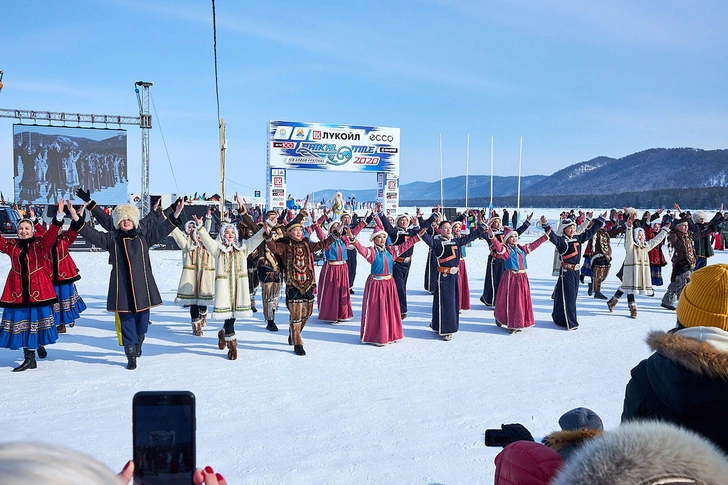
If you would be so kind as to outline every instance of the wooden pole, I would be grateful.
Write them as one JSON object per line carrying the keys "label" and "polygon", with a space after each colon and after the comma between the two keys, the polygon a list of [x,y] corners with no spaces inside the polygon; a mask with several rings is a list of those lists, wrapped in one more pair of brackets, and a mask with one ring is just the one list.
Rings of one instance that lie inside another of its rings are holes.
{"label": "wooden pole", "polygon": [[440,200],[441,202],[440,205],[442,211],[444,208],[444,201],[443,178],[443,170],[442,147],[442,136],[440,133],[439,141],[440,163],[440,189],[441,195]]}
{"label": "wooden pole", "polygon": [[520,139],[520,145],[519,160],[518,183],[517,206],[517,210],[520,211],[520,196],[521,184],[522,162],[522,145],[523,145],[522,141],[523,141],[521,136]]}
{"label": "wooden pole", "polygon": [[225,214],[226,207],[225,200],[225,154],[226,150],[225,133],[225,123],[224,119],[221,119],[220,124],[220,193],[221,197],[220,204],[220,220],[223,221]]}
{"label": "wooden pole", "polygon": [[466,154],[466,176],[465,199],[465,208],[468,208],[468,200],[469,178],[469,140],[470,138],[468,133],[467,137]]}

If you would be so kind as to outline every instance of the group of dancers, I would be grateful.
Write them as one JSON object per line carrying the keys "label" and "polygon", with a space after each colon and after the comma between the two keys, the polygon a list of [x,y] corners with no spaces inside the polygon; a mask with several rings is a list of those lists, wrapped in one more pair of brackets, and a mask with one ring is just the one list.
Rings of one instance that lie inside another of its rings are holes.
{"label": "group of dancers", "polygon": [[[635,211],[624,209],[622,222],[605,213],[594,219],[589,212],[580,223],[563,213],[555,231],[543,215],[538,222],[545,234],[530,243],[521,245],[518,237],[530,227],[533,213],[516,229],[502,228],[502,219],[493,212],[478,211],[477,224],[464,233],[468,211],[448,222],[436,207],[426,220],[422,214],[387,216],[379,204],[363,218],[344,212],[323,210],[317,220],[315,210],[301,209],[295,216],[270,210],[260,224],[253,220],[238,197],[239,221],[222,223],[215,240],[210,236],[212,213],[183,222],[180,218],[185,205],[180,199],[165,210],[153,210],[141,220],[137,207],[121,203],[110,216],[91,200],[89,192],[79,189],[75,194],[85,202],[78,210],[68,201],[58,203],[57,213],[47,231],[31,215],[18,223],[18,239],[0,237],[0,251],[10,255],[11,267],[0,303],[3,308],[0,348],[23,349],[25,359],[14,371],[37,368],[37,359],[47,356],[46,346],[55,342],[68,326],[73,326],[85,306],[74,285],[80,274],[67,249],[78,234],[109,253],[110,275],[106,309],[116,315],[117,328],[130,371],[136,368],[149,323],[149,309],[162,304],[150,261],[149,248],[171,234],[182,251],[182,269],[175,301],[189,309],[192,333],[200,337],[207,323],[208,307],[212,305],[212,318],[223,323],[217,334],[219,347],[231,361],[237,359],[236,319],[249,318],[256,312],[255,298],[259,285],[267,330],[279,331],[275,319],[282,287],[289,316],[288,343],[297,355],[306,355],[302,333],[317,304],[318,320],[334,324],[353,319],[352,298],[358,252],[371,266],[362,297],[360,341],[380,347],[404,338],[402,322],[407,316],[407,286],[414,245],[422,240],[428,247],[424,288],[433,295],[431,329],[447,341],[459,330],[459,312],[471,308],[465,255],[468,244],[482,238],[490,247],[481,302],[494,309],[495,324],[514,334],[535,324],[527,271],[527,255],[548,240],[555,246],[554,270],[557,277],[552,315],[554,323],[570,331],[578,328],[576,301],[581,279],[590,276],[589,294],[604,300],[600,284],[606,278],[612,258],[610,240],[618,228],[625,232],[625,257],[619,289],[606,305],[611,313],[626,292],[631,318],[636,318],[635,294],[654,294],[654,253],[668,236],[673,250],[673,276],[662,306],[672,309],[686,275],[696,266],[694,241],[699,241],[711,228],[690,227],[693,218],[683,215],[675,222],[664,216],[657,225],[651,224],[662,212],[638,221]],[[358,239],[363,228],[374,222],[369,246]],[[317,279],[313,254],[321,250],[324,262]],[[84,220],[89,211],[103,231]],[[72,218],[69,229],[61,231],[65,215]],[[586,243],[585,264],[580,260]]]}

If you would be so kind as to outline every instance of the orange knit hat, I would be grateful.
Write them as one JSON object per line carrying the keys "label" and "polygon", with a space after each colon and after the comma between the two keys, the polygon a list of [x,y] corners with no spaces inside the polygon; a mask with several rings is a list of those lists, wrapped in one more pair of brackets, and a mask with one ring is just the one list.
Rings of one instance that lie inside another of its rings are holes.
{"label": "orange knit hat", "polygon": [[728,332],[728,264],[713,264],[705,267],[693,273],[690,280],[683,290],[679,299],[677,307],[677,319],[683,326],[688,327],[702,326],[719,328]]}

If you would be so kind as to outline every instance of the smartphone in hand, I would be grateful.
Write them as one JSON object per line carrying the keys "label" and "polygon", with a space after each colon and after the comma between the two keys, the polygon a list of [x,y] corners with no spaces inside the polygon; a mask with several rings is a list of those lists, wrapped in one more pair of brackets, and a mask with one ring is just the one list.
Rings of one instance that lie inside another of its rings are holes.
{"label": "smartphone in hand", "polygon": [[192,478],[196,465],[196,426],[195,395],[188,391],[144,391],[133,395],[133,460],[135,465],[134,485],[193,484]]}

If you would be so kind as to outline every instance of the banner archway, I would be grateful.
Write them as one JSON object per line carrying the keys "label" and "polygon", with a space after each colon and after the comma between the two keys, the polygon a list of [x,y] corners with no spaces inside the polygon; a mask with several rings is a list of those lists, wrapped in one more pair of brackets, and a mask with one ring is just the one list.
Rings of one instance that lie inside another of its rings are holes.
{"label": "banner archway", "polygon": [[400,129],[396,128],[283,121],[270,121],[268,129],[268,146],[266,192],[267,206],[272,209],[285,208],[287,195],[286,178],[288,170],[323,170],[339,172],[377,173],[377,201],[382,203],[384,209],[396,211],[399,206],[399,175]]}

